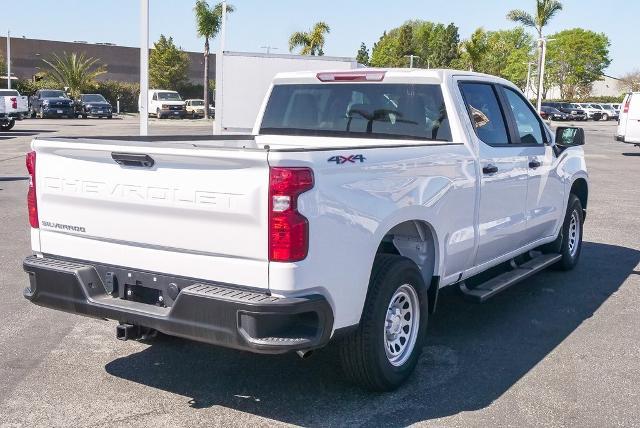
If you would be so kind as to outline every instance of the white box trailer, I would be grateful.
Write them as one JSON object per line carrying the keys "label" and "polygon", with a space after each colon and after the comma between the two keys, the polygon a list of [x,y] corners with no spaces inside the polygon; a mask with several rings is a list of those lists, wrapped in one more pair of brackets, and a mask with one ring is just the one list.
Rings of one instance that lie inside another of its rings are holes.
{"label": "white box trailer", "polygon": [[283,72],[308,71],[315,70],[346,70],[358,68],[358,64],[355,58],[340,57],[287,55],[254,53],[224,52],[224,55],[218,54],[216,58],[216,77],[214,134],[247,134],[251,133],[257,116],[272,81],[276,74]]}

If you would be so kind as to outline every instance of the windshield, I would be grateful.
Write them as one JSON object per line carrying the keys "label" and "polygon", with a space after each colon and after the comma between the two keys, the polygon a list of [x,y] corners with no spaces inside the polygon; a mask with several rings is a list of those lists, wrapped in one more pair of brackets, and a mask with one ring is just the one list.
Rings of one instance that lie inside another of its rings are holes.
{"label": "windshield", "polygon": [[159,92],[157,95],[158,100],[165,101],[180,101],[182,100],[180,96],[177,92]]}
{"label": "windshield", "polygon": [[375,138],[389,138],[451,141],[449,122],[440,86],[436,85],[341,83],[333,84],[278,85],[274,87],[265,111],[260,133],[267,134],[325,136],[341,136]]}
{"label": "windshield", "polygon": [[18,91],[14,90],[0,90],[0,96],[19,96],[19,95]]}
{"label": "windshield", "polygon": [[41,99],[42,98],[67,98],[66,93],[65,95],[64,91],[58,90],[51,90],[47,91],[44,91],[40,92]]}
{"label": "windshield", "polygon": [[90,94],[86,95],[82,95],[82,101],[85,102],[95,102],[93,103],[103,102],[103,103],[107,102],[105,98],[102,95],[98,94]]}
{"label": "windshield", "polygon": [[610,105],[603,105],[602,107],[606,110],[614,110],[612,106]]}
{"label": "windshield", "polygon": [[202,100],[193,100],[191,103],[192,106],[204,106],[204,101]]}

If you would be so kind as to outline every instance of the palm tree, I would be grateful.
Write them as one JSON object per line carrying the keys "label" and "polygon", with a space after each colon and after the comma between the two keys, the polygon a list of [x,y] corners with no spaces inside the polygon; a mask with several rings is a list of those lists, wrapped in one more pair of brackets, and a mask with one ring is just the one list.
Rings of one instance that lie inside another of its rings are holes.
{"label": "palm tree", "polygon": [[526,27],[535,28],[539,38],[543,38],[543,29],[548,25],[551,20],[563,7],[561,2],[557,0],[536,0],[536,12],[534,16],[527,12],[522,10],[511,10],[507,15],[507,19],[520,23]]}
{"label": "palm tree", "polygon": [[[198,36],[205,38],[204,53],[204,78],[203,82],[204,90],[204,101],[205,107],[204,112],[205,118],[209,118],[209,66],[210,40],[214,39],[218,34],[222,25],[222,21],[223,7],[222,3],[217,3],[212,9],[209,5],[206,0],[197,0],[194,9],[196,20],[196,28]],[[234,6],[227,4],[226,9],[228,13],[236,11]]]}
{"label": "palm tree", "polygon": [[[539,41],[543,38],[543,30],[558,12],[562,10],[563,7],[561,2],[557,0],[536,0],[536,7],[535,16],[525,11],[517,9],[515,10],[511,10],[507,15],[507,19],[520,23],[526,27],[533,28],[537,31]],[[538,45],[538,70],[542,70],[542,41]],[[538,76],[538,87],[540,82],[543,77],[539,71]],[[541,94],[537,94],[538,98],[540,98]]]}
{"label": "palm tree", "polygon": [[88,57],[83,53],[78,54],[74,53],[68,54],[64,51],[61,57],[54,53],[51,60],[42,60],[52,68],[46,72],[58,83],[62,86],[68,87],[70,93],[73,98],[77,98],[83,90],[90,88],[95,82],[97,77],[107,72],[106,65],[100,65],[97,58]]}
{"label": "palm tree", "polygon": [[317,22],[309,32],[296,32],[292,34],[289,40],[289,49],[291,53],[297,48],[301,48],[300,54],[305,55],[320,56],[324,55],[325,35],[330,33],[330,27],[324,22]]}

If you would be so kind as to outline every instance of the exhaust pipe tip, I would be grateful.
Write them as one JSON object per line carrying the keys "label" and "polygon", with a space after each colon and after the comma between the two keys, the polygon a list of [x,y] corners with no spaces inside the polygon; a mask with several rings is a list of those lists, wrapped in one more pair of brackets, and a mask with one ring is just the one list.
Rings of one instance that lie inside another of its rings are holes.
{"label": "exhaust pipe tip", "polygon": [[314,351],[315,350],[298,350],[297,352],[296,350],[297,355],[302,359],[307,359],[309,358],[313,355]]}

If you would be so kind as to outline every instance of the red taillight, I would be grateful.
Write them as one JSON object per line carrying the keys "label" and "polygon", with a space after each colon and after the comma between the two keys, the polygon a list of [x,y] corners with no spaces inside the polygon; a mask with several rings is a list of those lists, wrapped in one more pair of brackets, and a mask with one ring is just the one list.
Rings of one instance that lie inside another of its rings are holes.
{"label": "red taillight", "polygon": [[26,154],[26,167],[30,176],[30,178],[27,199],[28,205],[29,221],[32,228],[39,228],[38,212],[37,208],[36,191],[36,177],[35,173],[36,169],[36,151],[31,151]]}
{"label": "red taillight", "polygon": [[630,104],[631,99],[633,95],[629,95],[626,100],[625,104],[624,105],[623,113],[627,113],[629,112]]}
{"label": "red taillight", "polygon": [[293,262],[302,260],[307,257],[309,230],[308,220],[298,212],[298,199],[299,195],[313,188],[314,184],[313,171],[309,168],[270,168],[269,208],[269,260],[276,262]]}
{"label": "red taillight", "polygon": [[17,98],[15,97],[11,97],[10,100],[12,104],[12,109],[17,109],[18,107],[17,102]]}
{"label": "red taillight", "polygon": [[323,82],[343,82],[366,81],[380,82],[384,80],[386,72],[384,71],[375,71],[367,70],[369,71],[330,72],[318,73],[317,78]]}

